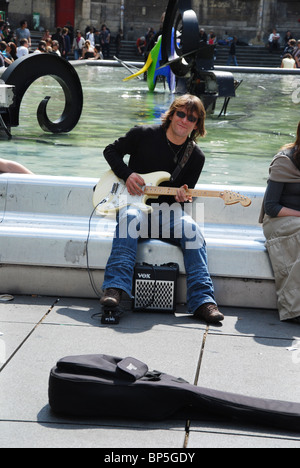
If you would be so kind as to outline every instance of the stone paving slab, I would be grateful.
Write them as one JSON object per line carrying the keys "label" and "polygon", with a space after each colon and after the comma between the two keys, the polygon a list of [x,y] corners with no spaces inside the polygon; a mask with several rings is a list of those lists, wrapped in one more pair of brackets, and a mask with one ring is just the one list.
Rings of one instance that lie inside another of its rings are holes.
{"label": "stone paving slab", "polygon": [[287,339],[292,341],[300,339],[300,327],[294,323],[280,322],[278,312],[277,310],[273,310],[246,308],[238,308],[220,307],[225,316],[225,319],[221,326],[210,326],[210,330],[213,330],[214,333],[219,333],[223,335],[228,335],[251,336],[256,340],[267,338],[274,338]]}
{"label": "stone paving slab", "polygon": [[2,333],[2,338],[0,337],[0,368],[14,353],[22,343],[32,332],[37,325],[43,318],[51,308],[55,302],[54,298],[26,296],[16,296],[13,301],[5,302],[0,302],[0,333]]}
{"label": "stone paving slab", "polygon": [[[175,374],[180,373],[182,377],[189,381],[193,380],[201,345],[201,337],[199,332],[192,334],[187,333],[186,339],[181,341],[177,333],[162,332],[160,340],[164,343],[162,348],[158,345],[157,332],[151,331],[135,335],[118,333],[110,329],[87,327],[81,327],[62,325],[41,325],[31,336],[1,373],[0,386],[1,402],[0,419],[13,419],[34,420],[39,412],[47,403],[47,393],[49,373],[51,369],[61,357],[76,354],[108,354],[122,357],[133,356],[149,364],[150,369],[154,367],[156,362],[162,362],[162,368],[170,368],[170,373]],[[166,354],[165,349],[173,349],[171,354]],[[188,353],[190,360],[185,359]],[[9,393],[4,391],[9,388]],[[21,386],[16,382],[22,382]]]}
{"label": "stone paving slab", "polygon": [[300,438],[296,436],[291,435],[263,429],[255,430],[236,425],[232,426],[219,423],[215,425],[211,423],[210,425],[203,424],[202,427],[192,430],[189,435],[188,444],[189,449],[200,448],[300,448]]}
{"label": "stone paving slab", "polygon": [[[210,326],[206,339],[200,371],[198,385],[223,391],[232,392],[250,396],[288,401],[300,401],[300,359],[295,359],[296,346],[300,349],[300,327],[294,324],[283,323],[279,321],[277,311],[272,311],[248,309],[223,309],[226,318],[222,327]],[[227,447],[300,447],[300,435],[295,433],[271,428],[249,426],[245,428],[242,424],[229,424],[211,422],[209,426],[203,421],[191,420],[188,444],[189,448],[200,446]]]}
{"label": "stone paving slab", "polygon": [[101,324],[99,314],[99,302],[95,300],[64,298],[16,296],[13,302],[0,304],[0,344],[5,343],[8,361],[6,365],[0,364],[0,447],[72,447],[159,448],[239,447],[289,447],[300,446],[300,435],[287,432],[222,422],[193,420],[189,423],[183,420],[171,420],[159,422],[143,421],[82,419],[59,417],[51,412],[48,403],[48,381],[50,370],[61,357],[72,354],[106,353],[122,357],[132,356],[146,362],[149,367],[183,378],[193,383],[200,365],[198,385],[255,396],[300,401],[299,363],[296,358],[300,327],[280,323],[276,311],[222,308],[226,317],[222,326],[211,326],[195,321],[185,313],[184,307],[179,307],[177,314],[137,313],[131,311],[130,304],[122,304],[125,310],[119,325],[109,327]]}
{"label": "stone paving slab", "polygon": [[[121,307],[123,314],[120,320],[120,324],[111,328],[118,332],[118,330],[124,333],[128,330],[128,332],[138,333],[140,330],[145,331],[159,328],[160,329],[167,327],[169,331],[188,330],[192,329],[205,330],[207,324],[193,321],[192,316],[186,313],[183,305],[178,307],[175,315],[171,313],[141,312],[133,312],[131,308],[131,301],[123,301]],[[101,324],[101,318],[99,315],[102,311],[98,300],[88,299],[75,299],[61,298],[54,307],[54,313],[52,313],[45,318],[44,323],[55,323],[77,325],[86,325],[107,328],[107,326]]]}
{"label": "stone paving slab", "polygon": [[0,329],[1,327],[1,323],[10,322],[25,322],[36,323],[43,318],[44,315],[51,309],[57,299],[53,297],[29,296],[14,296],[13,301],[3,302],[0,301]]}
{"label": "stone paving slab", "polygon": [[300,361],[297,365],[293,360],[293,353],[288,350],[292,341],[287,339],[263,338],[255,339],[251,337],[239,336],[219,336],[210,332],[206,340],[199,381],[199,385],[219,390],[245,394],[250,396],[292,401],[300,401]]}
{"label": "stone paving slab", "polygon": [[113,447],[124,448],[149,448],[153,447],[160,448],[168,447],[177,449],[183,446],[184,440],[184,434],[182,430],[145,427],[141,427],[133,425],[124,428],[111,426],[87,424],[80,426],[77,424],[58,424],[22,422],[4,422],[0,421],[0,448],[6,447],[7,448],[109,448]]}
{"label": "stone paving slab", "polygon": [[[27,303],[28,299],[16,298],[18,304],[5,304],[5,312],[0,313],[4,333],[2,337],[16,352],[0,373],[0,446],[82,446],[84,434],[89,433],[89,441],[87,446],[110,446],[149,447],[154,446],[183,447],[185,435],[185,421],[174,421],[161,423],[122,421],[86,420],[82,418],[78,421],[54,415],[48,405],[48,381],[50,370],[61,357],[72,354],[105,353],[123,357],[131,355],[147,362],[150,368],[159,363],[176,375],[178,373],[189,381],[194,379],[201,347],[205,326],[200,324],[197,329],[181,328],[185,321],[179,318],[180,326],[171,326],[175,318],[172,314],[157,314],[154,322],[149,319],[142,323],[142,316],[128,313],[123,322],[114,328],[101,325],[99,317],[93,318],[93,314],[100,310],[97,301],[71,300],[62,299],[50,310],[48,303],[52,307],[53,301],[43,302],[38,305],[35,315]],[[13,328],[21,330],[24,324],[28,327],[15,343],[11,344]],[[13,312],[18,313],[19,322],[7,323]],[[33,331],[24,342],[24,338],[29,330]],[[166,354],[166,349],[172,351]],[[19,307],[23,308],[22,315]],[[43,321],[38,324],[43,316]]]}

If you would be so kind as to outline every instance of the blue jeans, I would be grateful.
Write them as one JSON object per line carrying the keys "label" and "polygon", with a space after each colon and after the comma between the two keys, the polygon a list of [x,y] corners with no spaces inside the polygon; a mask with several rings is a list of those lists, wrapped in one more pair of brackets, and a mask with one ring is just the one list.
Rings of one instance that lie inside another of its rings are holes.
{"label": "blue jeans", "polygon": [[77,60],[82,56],[82,50],[80,49],[74,49],[74,59]]}
{"label": "blue jeans", "polygon": [[231,63],[232,61],[235,66],[238,66],[237,59],[235,55],[230,55],[228,56],[227,65],[230,65]]}
{"label": "blue jeans", "polygon": [[186,272],[187,290],[187,299],[188,311],[193,314],[200,305],[207,303],[215,303],[213,284],[208,270],[207,261],[206,245],[200,228],[189,215],[184,212],[179,204],[175,204],[175,211],[171,210],[170,215],[166,215],[166,210],[157,209],[150,215],[134,207],[123,208],[118,214],[117,224],[111,252],[106,267],[102,289],[115,288],[123,289],[131,298],[133,271],[135,265],[138,241],[145,238],[159,238],[181,247]]}

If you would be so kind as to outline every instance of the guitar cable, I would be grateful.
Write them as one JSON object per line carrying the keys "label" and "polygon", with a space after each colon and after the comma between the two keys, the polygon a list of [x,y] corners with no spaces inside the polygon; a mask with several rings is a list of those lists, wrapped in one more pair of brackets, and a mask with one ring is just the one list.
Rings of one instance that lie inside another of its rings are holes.
{"label": "guitar cable", "polygon": [[[86,243],[86,253],[87,269],[91,285],[93,290],[98,298],[101,298],[101,295],[98,291],[93,278],[92,273],[90,269],[89,262],[88,249],[88,245],[90,237],[91,229],[91,224],[92,218],[98,207],[109,200],[109,196],[107,196],[97,204],[92,211],[89,218],[88,229],[88,233]],[[113,184],[112,188],[110,193],[113,194],[116,192],[116,184]],[[93,190],[94,192],[97,186],[94,186]]]}
{"label": "guitar cable", "polygon": [[[123,315],[124,311],[122,308],[119,307],[114,310],[105,310],[105,307],[103,312],[97,312],[91,315],[92,319],[96,318],[101,317],[101,323],[105,324],[110,325],[118,324],[121,316]],[[91,222],[95,212],[99,206],[107,201],[108,197],[105,198],[95,206],[90,215],[88,225],[88,233],[86,243],[86,253],[87,269],[91,285],[93,290],[98,298],[102,298],[101,293],[98,292],[90,267],[89,262],[88,245],[90,237],[91,231]]]}
{"label": "guitar cable", "polygon": [[91,232],[91,223],[93,216],[96,211],[98,207],[106,201],[106,199],[104,199],[96,205],[92,211],[89,218],[88,227],[88,233],[86,243],[86,257],[87,269],[91,285],[93,290],[98,298],[101,298],[101,294],[99,293],[95,284],[94,279],[92,273],[90,269],[89,261],[88,246],[89,241]]}
{"label": "guitar cable", "polygon": [[[91,222],[94,214],[99,206],[108,201],[109,197],[110,196],[107,196],[103,199],[95,206],[90,215],[88,225],[88,233],[86,243],[86,253],[87,269],[91,285],[95,293],[98,298],[101,298],[101,294],[99,293],[95,284],[89,264],[88,245],[90,237],[91,229]],[[110,193],[114,193],[115,191],[115,184],[114,184]],[[94,186],[93,191],[95,191],[96,187],[97,186]]]}
{"label": "guitar cable", "polygon": [[[107,201],[109,197],[106,197],[97,204],[93,209],[89,217],[88,228],[88,232],[86,242],[86,258],[87,270],[91,286],[94,292],[99,299],[103,296],[101,294],[98,290],[93,277],[92,272],[90,268],[89,259],[88,246],[90,238],[91,230],[91,225],[92,219],[98,207]],[[157,289],[157,282],[156,273],[155,269],[153,265],[145,264],[152,267],[152,271],[154,275],[154,282],[152,290],[151,298],[147,302],[143,304],[143,308],[145,309],[151,306],[154,302]],[[111,193],[114,193],[116,187],[112,187]],[[91,317],[99,316],[98,312]],[[122,315],[122,310],[121,313]]]}

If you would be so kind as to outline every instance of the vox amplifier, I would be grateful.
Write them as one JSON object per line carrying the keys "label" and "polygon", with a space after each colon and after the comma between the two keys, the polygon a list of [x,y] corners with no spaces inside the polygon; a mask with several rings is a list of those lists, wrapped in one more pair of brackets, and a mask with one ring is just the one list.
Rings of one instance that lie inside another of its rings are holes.
{"label": "vox amplifier", "polygon": [[138,311],[144,310],[159,311],[165,311],[174,312],[176,309],[176,296],[177,280],[179,272],[179,265],[176,263],[171,263],[160,265],[152,265],[144,263],[142,264],[136,264],[134,271],[133,292],[134,299],[133,302],[133,310]]}

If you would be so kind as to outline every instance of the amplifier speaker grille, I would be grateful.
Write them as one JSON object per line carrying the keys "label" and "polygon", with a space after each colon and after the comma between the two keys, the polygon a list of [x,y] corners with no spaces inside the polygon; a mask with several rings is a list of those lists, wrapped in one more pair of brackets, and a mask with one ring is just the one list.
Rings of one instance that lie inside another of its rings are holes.
{"label": "amplifier speaker grille", "polygon": [[133,306],[133,310],[148,310],[167,311],[174,312],[176,309],[176,293],[177,279],[179,266],[173,263],[159,266],[155,265],[140,264],[136,265],[134,273],[134,289],[133,293],[134,297]]}

